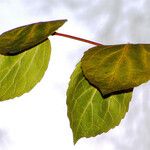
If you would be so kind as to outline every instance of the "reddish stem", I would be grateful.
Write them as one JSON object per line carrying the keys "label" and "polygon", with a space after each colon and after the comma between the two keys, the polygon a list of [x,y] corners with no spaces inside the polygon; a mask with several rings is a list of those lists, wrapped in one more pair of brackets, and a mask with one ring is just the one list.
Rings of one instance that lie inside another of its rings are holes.
{"label": "reddish stem", "polygon": [[73,36],[66,34],[56,32],[55,31],[53,35],[56,35],[68,38],[80,41],[84,42],[98,46],[103,44],[99,43],[88,40],[81,38]]}

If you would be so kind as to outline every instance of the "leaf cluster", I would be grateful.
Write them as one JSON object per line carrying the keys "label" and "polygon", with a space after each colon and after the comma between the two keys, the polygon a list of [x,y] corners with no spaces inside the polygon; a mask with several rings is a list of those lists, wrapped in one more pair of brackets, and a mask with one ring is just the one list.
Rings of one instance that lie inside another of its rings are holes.
{"label": "leaf cluster", "polygon": [[[108,131],[118,125],[127,113],[132,96],[133,88],[149,80],[150,80],[150,44],[121,44],[119,45],[103,45],[94,47],[86,51],[71,76],[69,86],[67,92],[67,101],[68,117],[70,121],[70,125],[73,132],[74,144],[82,137],[93,137]],[[0,101],[10,99],[21,95],[31,90],[42,78],[48,66],[51,52],[50,40],[48,38],[49,35],[53,35],[57,29],[63,25],[66,20],[55,20],[57,21],[41,22],[20,27],[6,32],[0,35],[0,88],[1,86],[0,95]]]}
{"label": "leaf cluster", "polygon": [[48,66],[51,50],[50,41],[48,38],[48,36],[54,33],[58,28],[64,24],[66,20],[55,20],[57,21],[41,22],[32,24],[20,27],[6,32],[1,35],[0,36],[0,91],[0,101],[1,101],[13,98],[20,96],[25,93],[30,91],[42,78]]}
{"label": "leaf cluster", "polygon": [[91,137],[108,131],[118,125],[125,115],[128,110],[130,100],[131,102],[133,88],[149,80],[150,80],[150,44],[122,44],[118,45],[103,45],[94,47],[86,51],[83,56],[80,63],[76,67],[76,68],[71,77],[67,94],[68,116],[70,120],[70,125],[72,129],[74,138],[74,143],[76,143],[80,138],[85,137]]}

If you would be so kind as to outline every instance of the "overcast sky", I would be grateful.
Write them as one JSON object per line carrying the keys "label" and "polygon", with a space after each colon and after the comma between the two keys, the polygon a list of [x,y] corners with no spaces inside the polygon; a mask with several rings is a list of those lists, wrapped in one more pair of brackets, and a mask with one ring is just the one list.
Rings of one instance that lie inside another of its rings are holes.
{"label": "overcast sky", "polygon": [[[150,108],[150,104],[149,100],[150,94],[150,83],[146,83],[134,89],[132,101],[131,102],[129,111],[124,119],[119,126],[105,134],[100,135],[94,138],[84,139],[86,138],[81,139],[75,146],[73,145],[72,132],[69,125],[69,121],[67,117],[66,96],[66,91],[68,86],[69,78],[75,66],[82,56],[84,51],[93,46],[91,45],[59,37],[50,37],[52,45],[52,51],[50,63],[47,71],[41,82],[30,92],[18,98],[0,103],[0,150],[25,150],[29,149],[44,150],[48,150],[52,149],[57,150],[63,149],[70,150],[131,150],[149,150],[150,144],[150,120],[149,116]],[[95,0],[91,1],[87,0],[37,0],[33,1],[29,0],[0,0],[0,25],[0,33],[15,27],[35,22],[62,19],[68,19],[68,22],[58,31],[97,41],[103,44],[138,43],[150,43],[150,1],[146,0]]]}

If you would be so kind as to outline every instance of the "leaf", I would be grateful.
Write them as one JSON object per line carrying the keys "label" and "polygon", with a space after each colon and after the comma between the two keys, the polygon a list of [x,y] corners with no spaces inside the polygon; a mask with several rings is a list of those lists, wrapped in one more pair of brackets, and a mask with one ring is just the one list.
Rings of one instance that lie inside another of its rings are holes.
{"label": "leaf", "polygon": [[65,20],[55,20],[57,21],[41,22],[32,24],[16,28],[11,30],[4,33],[0,36],[0,54],[7,55],[14,55],[20,53],[29,49],[41,43],[47,39],[49,35],[51,35],[60,27],[67,21]]}
{"label": "leaf", "polygon": [[90,137],[95,136],[104,132],[106,132],[113,128],[119,124],[121,120],[125,115],[128,110],[129,104],[129,103],[131,99],[132,92],[113,95],[107,98],[103,98],[101,94],[96,88],[89,84],[89,83],[85,78],[81,69],[81,64],[79,63],[76,68],[71,77],[68,90],[67,92],[67,96],[68,116],[70,121],[70,125],[73,131],[74,143],[76,143],[80,138],[85,137]]}
{"label": "leaf", "polygon": [[82,59],[82,68],[85,76],[88,80],[89,82],[95,86],[101,91],[103,95],[109,94],[113,92],[133,88],[149,80],[150,78],[150,45],[148,44],[125,44],[123,45],[102,46],[98,46],[90,49],[86,52],[85,53]]}
{"label": "leaf", "polygon": [[35,47],[23,53],[13,56],[8,56],[0,55],[0,101],[10,99],[15,97],[20,96],[25,93],[29,91],[40,81],[44,74],[48,66],[50,55],[50,42],[51,41],[47,40],[46,41]]}

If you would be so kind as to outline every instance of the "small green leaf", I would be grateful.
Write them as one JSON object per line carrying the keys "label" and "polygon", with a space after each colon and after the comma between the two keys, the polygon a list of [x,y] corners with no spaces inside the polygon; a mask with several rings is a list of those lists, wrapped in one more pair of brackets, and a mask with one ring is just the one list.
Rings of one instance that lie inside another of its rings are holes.
{"label": "small green leaf", "polygon": [[81,69],[81,64],[79,63],[76,68],[71,77],[68,90],[67,92],[67,96],[68,116],[70,121],[70,125],[72,129],[74,138],[74,143],[76,143],[80,138],[85,137],[91,137],[95,136],[104,132],[106,132],[113,128],[119,124],[121,120],[125,115],[128,110],[129,104],[129,103],[131,99],[132,92],[125,93],[113,95],[107,98],[103,98],[100,93],[96,88],[89,84],[89,83],[85,78]]}
{"label": "small green leaf", "polygon": [[150,80],[150,45],[148,44],[125,44],[127,45],[98,46],[90,49],[86,52],[85,53],[82,59],[82,68],[85,76],[88,80],[89,82],[95,86],[101,91],[103,95],[109,94],[116,91],[119,91],[128,89],[133,88],[149,80]]}
{"label": "small green leaf", "polygon": [[7,55],[14,55],[30,49],[31,48],[41,43],[47,39],[49,35],[51,35],[60,27],[67,21],[65,20],[55,20],[57,21],[41,22],[32,24],[16,28],[11,30],[4,33],[0,36],[0,54]]}
{"label": "small green leaf", "polygon": [[0,55],[0,101],[10,99],[15,97],[20,96],[25,93],[29,91],[40,81],[44,74],[48,66],[50,55],[50,42],[51,41],[47,40],[46,41],[31,49],[30,50],[20,54],[13,56],[8,56]]}

